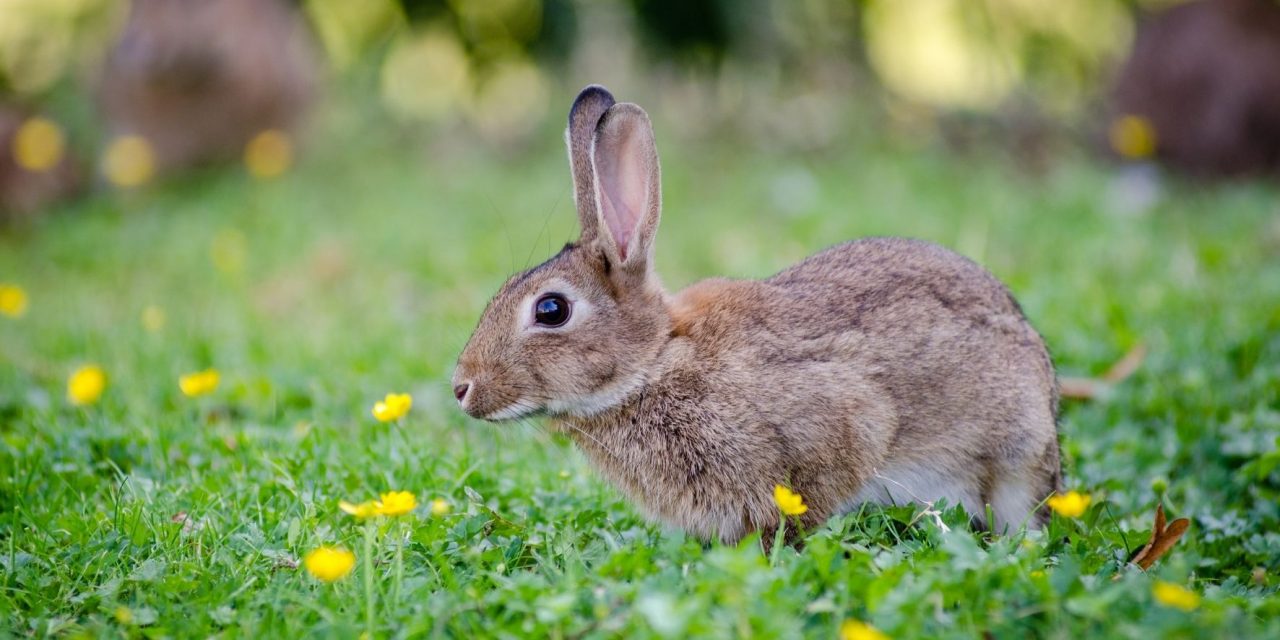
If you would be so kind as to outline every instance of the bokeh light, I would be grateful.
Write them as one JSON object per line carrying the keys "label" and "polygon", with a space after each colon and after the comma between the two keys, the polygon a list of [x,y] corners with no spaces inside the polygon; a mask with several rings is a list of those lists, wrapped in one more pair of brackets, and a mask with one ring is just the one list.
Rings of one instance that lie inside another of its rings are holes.
{"label": "bokeh light", "polygon": [[359,59],[376,42],[405,24],[405,17],[398,3],[392,0],[362,0],[355,2],[348,0],[306,0],[306,9],[321,43],[332,65],[339,70],[347,69]]}
{"label": "bokeh light", "polygon": [[1081,0],[1073,3],[1050,0],[994,0],[982,4],[959,0],[869,0],[862,24],[871,67],[888,88],[906,99],[938,107],[986,110],[994,109],[1027,84],[1033,84],[1047,105],[1059,111],[1076,105],[1092,89],[1102,69],[1124,51],[1132,36],[1132,20],[1124,6],[1109,0]]}
{"label": "bokeh light", "polygon": [[25,289],[15,284],[0,282],[0,314],[12,318],[20,318],[26,314],[29,304],[29,299]]}
{"label": "bokeh light", "polygon": [[210,243],[209,253],[211,261],[216,269],[224,274],[231,275],[239,274],[244,270],[247,259],[247,240],[243,232],[237,229],[223,229],[214,236]]}
{"label": "bokeh light", "polygon": [[114,185],[125,188],[131,188],[143,185],[150,181],[155,173],[156,161],[152,146],[144,137],[132,135],[118,136],[108,146],[103,159],[103,175]]}
{"label": "bokeh light", "polygon": [[13,158],[17,165],[31,172],[45,172],[55,167],[63,159],[65,139],[60,127],[48,119],[40,117],[33,117],[24,122],[15,134],[13,142]]}
{"label": "bokeh light", "polygon": [[1157,139],[1156,132],[1150,121],[1141,116],[1129,114],[1116,119],[1112,124],[1109,133],[1109,141],[1113,150],[1122,157],[1133,160],[1148,158],[1156,152]]}
{"label": "bokeh light", "polygon": [[256,135],[245,145],[244,162],[250,175],[260,179],[268,179],[280,176],[292,166],[294,153],[293,144],[289,135],[283,131],[271,128]]}
{"label": "bokeh light", "polygon": [[381,78],[382,96],[393,113],[408,119],[435,120],[448,116],[463,105],[470,85],[470,70],[468,57],[460,42],[450,33],[439,30],[402,37],[392,48],[382,69]]}
{"label": "bokeh light", "polygon": [[494,138],[514,137],[527,133],[545,117],[550,91],[546,77],[532,61],[522,58],[512,58],[499,63],[487,79],[477,88],[469,114],[482,133]]}
{"label": "bokeh light", "polygon": [[49,91],[87,54],[93,52],[112,25],[114,15],[126,4],[118,0],[0,0],[0,88],[7,88],[21,96],[34,96]]}
{"label": "bokeh light", "polygon": [[864,20],[869,58],[873,67],[890,88],[910,99],[940,106],[986,108],[994,106],[1008,94],[1019,73],[1006,47],[994,46],[981,36],[965,28],[964,13],[966,4],[961,0],[876,0],[868,4]]}
{"label": "bokeh light", "polygon": [[148,305],[143,310],[141,314],[141,322],[145,330],[151,333],[157,333],[163,330],[167,323],[167,315],[163,308],[156,305]]}

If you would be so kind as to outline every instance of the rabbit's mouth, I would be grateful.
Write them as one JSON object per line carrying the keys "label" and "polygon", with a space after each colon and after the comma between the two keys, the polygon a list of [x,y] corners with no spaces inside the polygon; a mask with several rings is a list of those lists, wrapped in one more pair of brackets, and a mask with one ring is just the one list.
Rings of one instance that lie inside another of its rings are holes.
{"label": "rabbit's mouth", "polygon": [[494,422],[499,422],[526,418],[541,413],[545,408],[542,404],[511,388],[508,383],[498,382],[486,375],[476,375],[473,369],[461,363],[453,375],[453,393],[461,410],[473,418]]}
{"label": "rabbit's mouth", "polygon": [[541,412],[543,409],[531,401],[523,399],[518,399],[506,406],[479,416],[475,416],[487,421],[494,422],[500,422],[520,419],[533,416]]}

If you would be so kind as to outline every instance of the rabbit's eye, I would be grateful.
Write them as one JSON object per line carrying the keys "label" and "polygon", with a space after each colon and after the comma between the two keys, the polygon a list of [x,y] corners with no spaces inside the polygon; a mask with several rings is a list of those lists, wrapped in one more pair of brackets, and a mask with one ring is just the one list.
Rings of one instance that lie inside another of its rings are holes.
{"label": "rabbit's eye", "polygon": [[548,293],[538,299],[534,306],[535,322],[539,325],[549,327],[558,327],[564,325],[568,320],[571,314],[571,305],[565,297],[557,293]]}

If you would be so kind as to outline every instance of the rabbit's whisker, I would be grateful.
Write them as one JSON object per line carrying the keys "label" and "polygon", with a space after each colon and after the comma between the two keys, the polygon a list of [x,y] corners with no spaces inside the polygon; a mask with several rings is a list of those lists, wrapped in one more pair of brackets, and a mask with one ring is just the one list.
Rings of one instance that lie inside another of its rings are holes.
{"label": "rabbit's whisker", "polygon": [[607,446],[603,441],[569,421],[562,421],[560,424],[566,425],[588,439],[594,442],[594,443],[620,463],[625,463],[624,459]]}

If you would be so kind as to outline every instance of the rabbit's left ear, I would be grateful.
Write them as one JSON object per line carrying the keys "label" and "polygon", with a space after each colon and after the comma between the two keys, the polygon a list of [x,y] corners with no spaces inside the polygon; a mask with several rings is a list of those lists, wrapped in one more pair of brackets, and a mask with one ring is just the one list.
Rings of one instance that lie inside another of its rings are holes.
{"label": "rabbit's left ear", "polygon": [[582,90],[575,100],[569,113],[566,139],[574,185],[574,196],[580,224],[580,242],[589,243],[596,238],[601,224],[595,192],[595,182],[592,155],[595,132],[598,124],[606,111],[615,104],[615,99],[605,88],[598,85],[590,85]]}
{"label": "rabbit's left ear", "polygon": [[632,103],[620,103],[609,108],[596,126],[592,158],[595,174],[595,193],[602,231],[599,238],[611,260],[628,272],[646,273],[652,261],[654,240],[661,212],[660,170],[651,122],[643,109]]}

